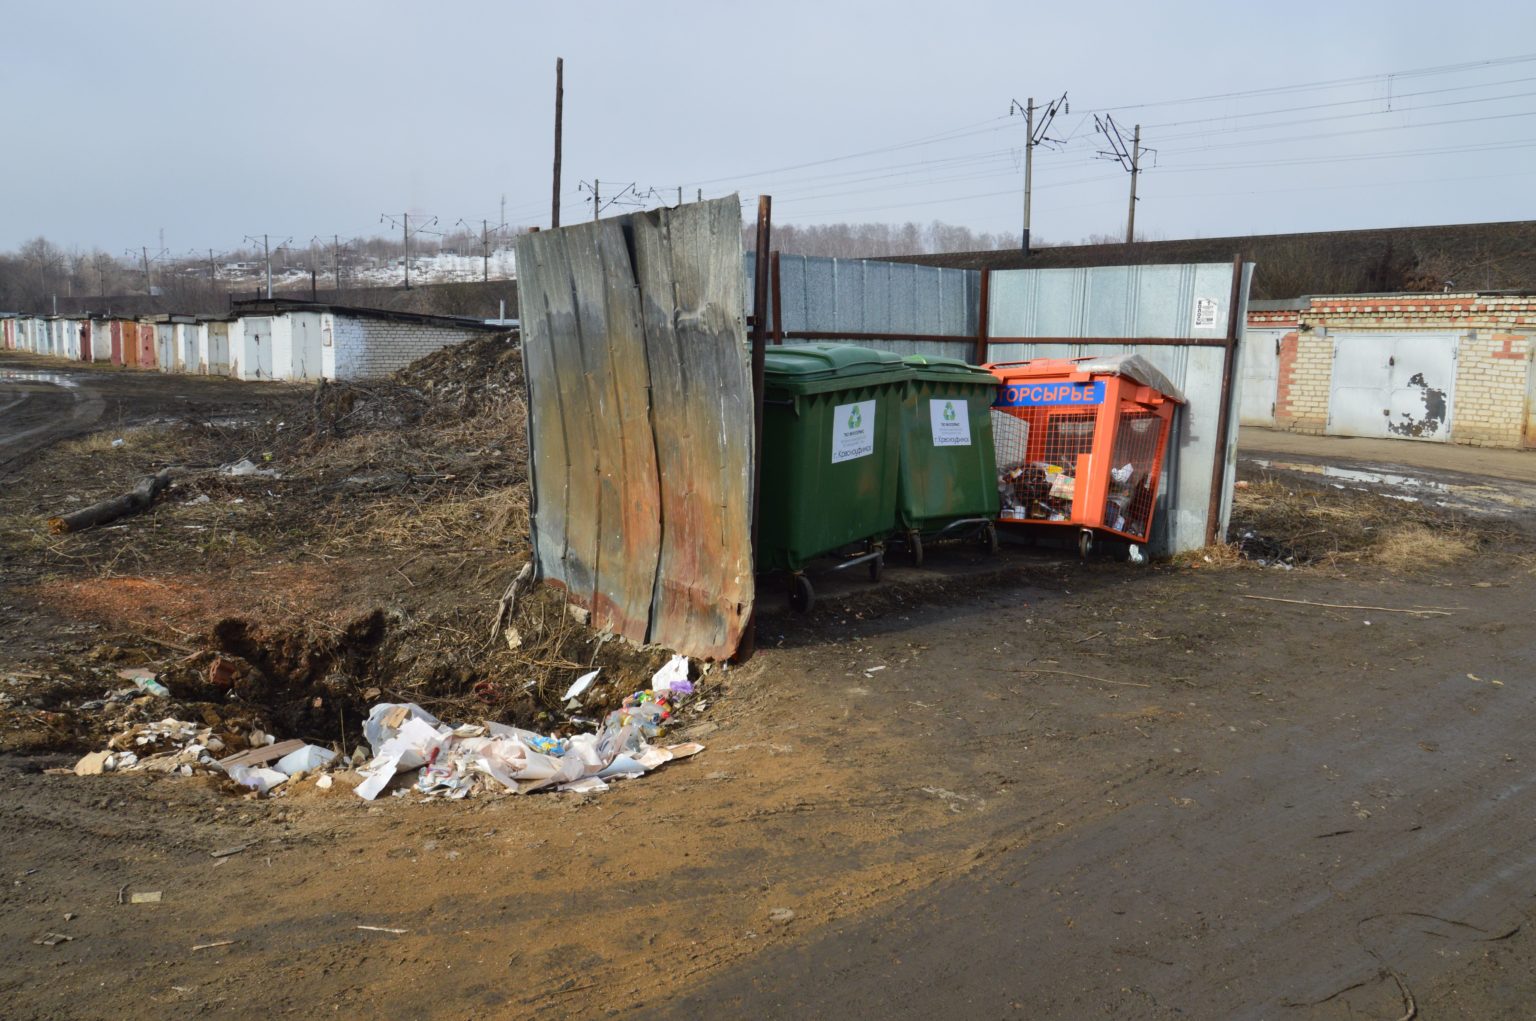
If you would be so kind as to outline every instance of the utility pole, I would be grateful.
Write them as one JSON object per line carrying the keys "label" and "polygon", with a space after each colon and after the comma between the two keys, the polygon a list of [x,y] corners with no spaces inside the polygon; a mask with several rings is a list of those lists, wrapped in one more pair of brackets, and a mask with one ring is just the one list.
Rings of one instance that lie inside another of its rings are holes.
{"label": "utility pole", "polygon": [[482,219],[482,238],[483,260],[483,282],[488,282],[489,240],[489,234],[487,222]]}
{"label": "utility pole", "polygon": [[333,235],[333,266],[335,277],[335,286],[337,293],[337,299],[340,300],[341,283],[339,253],[339,235]]}
{"label": "utility pole", "polygon": [[677,202],[679,206],[683,204],[683,190],[682,186],[678,186],[677,190],[678,194]]}
{"label": "utility pole", "polygon": [[1032,183],[1032,160],[1034,145],[1034,101],[1032,96],[1027,99],[1026,116],[1026,130],[1027,136],[1025,154],[1025,171],[1023,205],[1022,250],[1027,254],[1030,250]]}
{"label": "utility pole", "polygon": [[146,296],[151,295],[151,290],[149,266],[149,260],[147,254],[147,245],[141,248],[141,255],[143,262],[143,270],[145,281]]}
{"label": "utility pole", "polygon": [[[268,301],[273,297],[270,236],[264,233],[260,239],[263,246],[263,254],[265,269],[265,294]],[[256,236],[246,235],[244,241],[254,244],[257,240]],[[291,242],[291,237],[279,244],[279,248]]]}
{"label": "utility pole", "polygon": [[[401,213],[401,223],[404,253],[405,288],[410,289],[410,240],[414,233],[421,233],[438,222],[436,217],[429,218],[426,223],[418,225],[414,232],[409,228],[409,212]],[[381,214],[380,223],[389,222],[392,226],[395,221],[393,214]]]}
{"label": "utility pole", "polygon": [[[1046,136],[1046,132],[1058,112],[1070,112],[1066,92],[1043,108],[1037,108],[1031,96],[1022,106],[1015,99],[1010,108],[1010,114],[1016,111],[1024,113],[1026,123],[1026,139],[1023,201],[1022,250],[1028,254],[1031,248],[1032,165],[1034,148],[1041,144],[1052,144],[1057,141]],[[1037,126],[1035,115],[1037,109],[1041,109],[1041,117]]]}
{"label": "utility pole", "polygon": [[560,203],[563,106],[563,58],[557,58],[556,68],[555,120],[551,227],[557,229],[560,225]]}
{"label": "utility pole", "polygon": [[217,280],[217,273],[213,250],[209,248],[208,252],[210,271],[210,280],[212,285],[216,288]]}
{"label": "utility pole", "polygon": [[593,191],[593,221],[598,220],[601,208],[600,193],[600,181],[594,178]]}
{"label": "utility pole", "polygon": [[1126,243],[1130,244],[1134,242],[1134,235],[1136,204],[1136,190],[1139,173],[1140,139],[1140,126],[1138,122],[1134,128],[1131,152],[1130,187],[1130,193],[1128,210]]}
{"label": "utility pole", "polygon": [[1095,114],[1096,131],[1104,136],[1109,147],[1108,151],[1100,150],[1097,157],[1116,161],[1131,175],[1126,237],[1126,244],[1134,243],[1135,212],[1137,183],[1140,171],[1140,156],[1147,151],[1155,154],[1156,149],[1144,148],[1140,142],[1140,124],[1135,125],[1131,144],[1127,147],[1120,129],[1111,116],[1106,115],[1102,120]]}

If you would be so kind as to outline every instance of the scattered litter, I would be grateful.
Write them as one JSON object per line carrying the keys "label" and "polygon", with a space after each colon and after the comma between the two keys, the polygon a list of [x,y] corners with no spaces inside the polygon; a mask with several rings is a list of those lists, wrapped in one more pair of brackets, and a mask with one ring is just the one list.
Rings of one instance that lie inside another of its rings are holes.
{"label": "scattered litter", "polygon": [[328,790],[333,784],[333,778],[328,774],[321,774],[316,781],[316,788],[323,790]]}
{"label": "scattered litter", "polygon": [[34,944],[51,947],[56,946],[62,943],[72,941],[74,937],[66,934],[50,932],[40,938],[33,941]]}
{"label": "scattered litter", "polygon": [[223,740],[214,735],[210,727],[170,718],[159,721],[135,725],[111,738],[105,750],[87,754],[76,763],[75,774],[83,776],[114,772],[143,771],[190,775],[199,770],[211,770],[216,764],[212,754],[224,750]]}
{"label": "scattered litter", "polygon": [[162,903],[162,891],[152,891],[150,892],[137,892],[130,895],[129,902],[135,904]]}
{"label": "scattered litter", "polygon": [[1139,565],[1145,564],[1147,559],[1140,549],[1139,544],[1131,543],[1128,548],[1128,554],[1129,560],[1132,564]]}
{"label": "scattered litter", "polygon": [[222,466],[219,470],[220,475],[236,477],[258,476],[268,478],[280,478],[279,474],[275,469],[261,468],[246,457],[236,462]]}
{"label": "scattered litter", "polygon": [[185,502],[187,506],[195,506],[210,503],[211,499],[208,494],[205,493]]}
{"label": "scattered litter", "polygon": [[769,919],[773,922],[781,924],[787,923],[795,918],[796,914],[793,910],[781,907],[770,910],[768,914]]}
{"label": "scattered litter", "polygon": [[654,673],[651,682],[651,689],[655,691],[667,691],[683,694],[691,694],[695,688],[688,679],[689,671],[689,660],[681,655],[674,655],[671,659]]}
{"label": "scattered litter", "polygon": [[196,951],[232,945],[238,941],[232,940],[221,940],[219,941],[194,945],[190,949]]}
{"label": "scattered litter", "polygon": [[226,771],[231,780],[240,785],[254,789],[260,794],[265,794],[290,780],[289,775],[270,768],[235,765],[230,767]]}
{"label": "scattered litter", "polygon": [[115,448],[121,447],[125,444],[125,440],[122,438],[117,438],[111,441],[111,446]]}
{"label": "scattered litter", "polygon": [[573,682],[562,697],[562,701],[567,701],[577,698],[588,689],[600,673],[600,668],[583,675]]}
{"label": "scattered litter", "polygon": [[156,672],[142,668],[129,668],[119,671],[119,676],[131,682],[141,691],[159,697],[169,697],[171,693],[164,685],[159,682]]}
{"label": "scattered litter", "polygon": [[366,778],[354,790],[363,800],[375,800],[399,771],[417,769],[415,790],[422,795],[460,799],[481,788],[494,790],[493,784],[523,794],[545,789],[591,793],[607,790],[607,780],[638,777],[669,761],[699,753],[703,745],[689,744],[662,747],[647,743],[665,732],[679,692],[647,690],[626,697],[623,708],[611,712],[597,732],[561,737],[543,735],[490,721],[482,727],[450,727],[414,703],[374,705],[364,726],[364,733],[374,757],[358,771]]}
{"label": "scattered litter", "polygon": [[276,771],[291,777],[296,773],[313,771],[328,764],[338,756],[336,752],[314,745],[307,744],[281,757],[273,767]]}
{"label": "scattered litter", "polygon": [[250,844],[242,844],[214,850],[210,852],[210,856],[214,858],[223,858],[238,854],[248,849]]}
{"label": "scattered litter", "polygon": [[264,765],[278,760],[305,747],[305,742],[295,739],[280,742],[266,743],[270,737],[254,730],[249,737],[250,742],[254,747],[246,751],[232,755],[218,761],[217,765],[226,771],[237,766],[251,767]]}
{"label": "scattered litter", "polygon": [[358,925],[354,927],[359,930],[374,931],[395,934],[405,934],[409,932],[407,929],[393,928],[365,925]]}

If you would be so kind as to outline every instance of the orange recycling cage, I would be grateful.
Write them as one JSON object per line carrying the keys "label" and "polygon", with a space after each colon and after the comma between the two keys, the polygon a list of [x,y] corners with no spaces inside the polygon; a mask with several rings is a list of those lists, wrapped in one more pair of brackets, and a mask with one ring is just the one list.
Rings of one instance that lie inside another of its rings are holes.
{"label": "orange recycling cage", "polygon": [[[1137,378],[1136,367],[1143,378],[1162,378],[1136,356],[1115,358],[1047,359],[986,365],[1001,383],[992,412],[1003,523],[1073,527],[1080,530],[1079,548],[1086,556],[1095,532],[1139,543],[1148,540],[1174,409],[1183,396],[1162,391]],[[1133,371],[1116,368],[1121,362]]]}

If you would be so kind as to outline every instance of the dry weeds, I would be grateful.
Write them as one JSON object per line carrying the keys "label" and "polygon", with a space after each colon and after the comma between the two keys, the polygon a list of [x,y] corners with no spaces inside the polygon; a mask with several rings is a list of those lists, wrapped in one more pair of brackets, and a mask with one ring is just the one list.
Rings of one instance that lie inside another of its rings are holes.
{"label": "dry weeds", "polygon": [[1509,526],[1439,509],[1424,503],[1323,486],[1314,488],[1266,475],[1237,489],[1230,529],[1232,551],[1248,563],[1335,567],[1347,564],[1373,564],[1398,572],[1447,566],[1498,543],[1511,543],[1516,536]]}

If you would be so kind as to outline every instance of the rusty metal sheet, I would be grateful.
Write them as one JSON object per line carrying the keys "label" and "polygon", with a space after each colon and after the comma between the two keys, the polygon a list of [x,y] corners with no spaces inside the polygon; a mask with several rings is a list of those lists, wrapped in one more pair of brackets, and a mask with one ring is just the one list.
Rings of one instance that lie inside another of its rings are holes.
{"label": "rusty metal sheet", "polygon": [[525,367],[528,384],[535,563],[541,579],[565,588],[572,602],[591,609],[593,626],[698,657],[722,659],[734,652],[750,613],[752,598],[750,515],[752,404],[741,304],[742,270],[739,204],[731,198],[521,236],[517,241]]}
{"label": "rusty metal sheet", "polygon": [[753,413],[745,332],[741,316],[743,280],[739,203],[703,203],[634,216],[637,271],[645,298],[647,345],[651,358],[652,398],[664,526],[652,628],[685,635],[728,656],[734,649],[751,606],[753,584],[750,551],[750,505]]}

